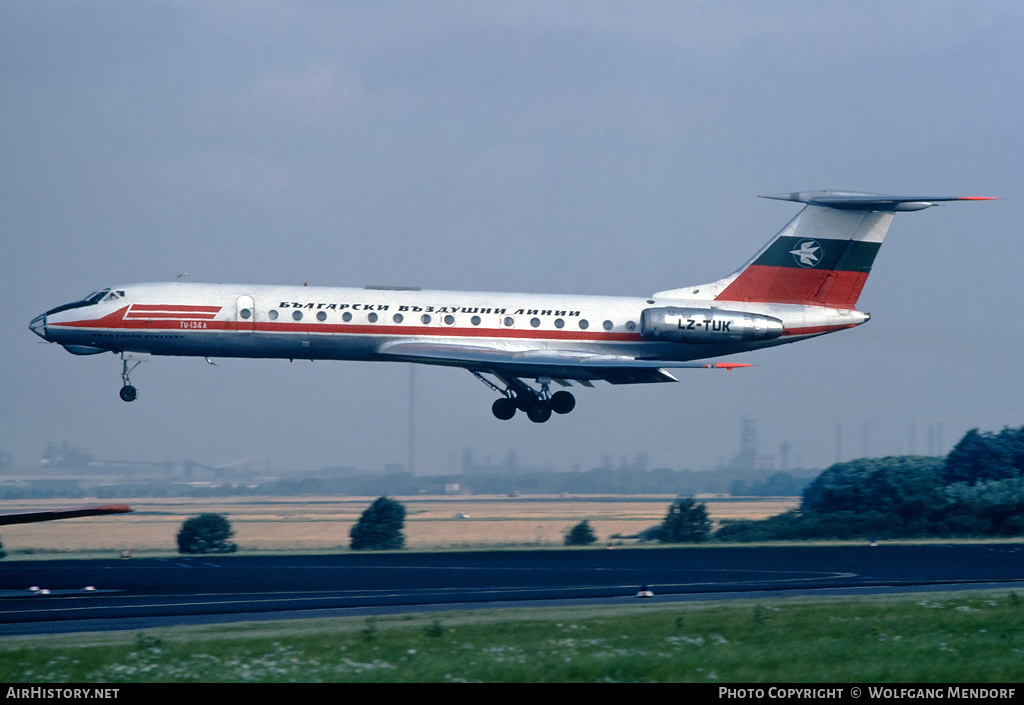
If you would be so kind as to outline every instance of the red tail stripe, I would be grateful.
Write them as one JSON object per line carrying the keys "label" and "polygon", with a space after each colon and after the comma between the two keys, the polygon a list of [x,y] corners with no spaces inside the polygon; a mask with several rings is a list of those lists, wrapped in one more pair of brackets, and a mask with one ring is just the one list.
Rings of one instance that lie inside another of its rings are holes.
{"label": "red tail stripe", "polygon": [[809,305],[825,305],[838,308],[853,308],[868,276],[866,272],[807,269],[751,265],[715,299],[725,301],[786,303]]}

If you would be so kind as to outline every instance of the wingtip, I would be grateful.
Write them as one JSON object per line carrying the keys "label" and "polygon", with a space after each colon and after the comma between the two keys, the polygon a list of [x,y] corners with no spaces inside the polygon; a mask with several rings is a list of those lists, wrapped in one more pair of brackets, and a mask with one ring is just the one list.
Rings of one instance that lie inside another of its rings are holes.
{"label": "wingtip", "polygon": [[738,368],[752,367],[754,365],[750,363],[740,363],[721,362],[717,363],[710,363],[704,366],[707,368],[731,370]]}

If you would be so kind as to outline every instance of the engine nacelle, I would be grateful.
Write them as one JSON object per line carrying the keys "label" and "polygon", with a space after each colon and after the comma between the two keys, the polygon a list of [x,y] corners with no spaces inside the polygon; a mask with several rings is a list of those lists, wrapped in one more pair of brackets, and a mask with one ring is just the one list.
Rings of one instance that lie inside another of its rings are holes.
{"label": "engine nacelle", "polygon": [[684,343],[705,344],[709,343],[770,340],[782,335],[784,328],[781,320],[770,316],[730,310],[660,307],[645,309],[641,315],[641,333],[645,338]]}

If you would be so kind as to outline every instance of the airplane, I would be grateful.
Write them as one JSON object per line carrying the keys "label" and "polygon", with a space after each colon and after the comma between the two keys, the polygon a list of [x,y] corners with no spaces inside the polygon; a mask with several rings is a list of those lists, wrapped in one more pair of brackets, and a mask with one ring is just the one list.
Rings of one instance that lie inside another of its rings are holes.
{"label": "airplane", "polygon": [[767,195],[762,197],[805,204],[798,214],[750,260],[731,275],[711,283],[666,290],[644,297],[625,297],[448,291],[401,287],[348,288],[171,282],[108,287],[35,317],[28,326],[34,333],[78,356],[112,352],[123,358],[121,399],[129,403],[138,397],[129,375],[143,361],[162,355],[212,357],[393,361],[465,368],[500,396],[492,405],[493,416],[506,421],[522,410],[535,424],[572,411],[577,403],[571,392],[550,390],[550,385],[636,384],[679,381],[668,370],[689,368],[736,369],[750,364],[706,360],[800,341],[861,325],[871,318],[855,306],[895,212],[918,211],[950,201],[997,200],[993,197],[905,197],[845,191],[806,191]]}

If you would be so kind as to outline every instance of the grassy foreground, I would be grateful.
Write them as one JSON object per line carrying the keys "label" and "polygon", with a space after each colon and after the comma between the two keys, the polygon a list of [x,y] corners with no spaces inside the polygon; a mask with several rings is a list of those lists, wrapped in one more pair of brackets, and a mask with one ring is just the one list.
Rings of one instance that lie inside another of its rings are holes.
{"label": "grassy foreground", "polygon": [[231,682],[544,682],[949,682],[960,683],[1024,681],[1024,598],[1013,592],[991,591],[834,599],[793,598],[766,601],[672,604],[638,603],[620,607],[556,608],[364,618],[347,618],[158,629],[140,633],[102,633],[46,637],[0,638],[0,670],[6,683]]}

